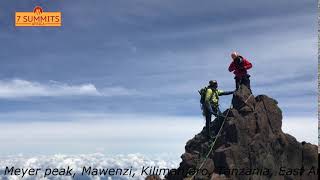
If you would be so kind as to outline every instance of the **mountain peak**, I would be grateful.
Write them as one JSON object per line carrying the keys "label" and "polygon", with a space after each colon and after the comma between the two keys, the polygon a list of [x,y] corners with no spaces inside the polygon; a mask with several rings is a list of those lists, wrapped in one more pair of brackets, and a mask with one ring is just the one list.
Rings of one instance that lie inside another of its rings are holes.
{"label": "mountain peak", "polygon": [[[235,91],[232,101],[232,108],[228,109],[223,113],[227,118],[216,118],[211,124],[213,132],[218,132],[223,124],[219,135],[210,140],[205,137],[205,128],[198,134],[187,142],[185,148],[185,153],[181,155],[182,161],[178,169],[169,171],[171,172],[165,178],[171,180],[187,179],[220,180],[224,179],[233,180],[267,180],[271,179],[280,180],[295,180],[293,179],[309,180],[318,179],[317,175],[308,174],[309,169],[315,168],[317,172],[318,160],[317,146],[309,143],[300,143],[292,136],[283,132],[281,128],[282,124],[282,112],[278,105],[277,101],[265,95],[261,95],[254,97],[250,90],[242,85],[236,93]],[[203,169],[207,173],[198,173]],[[304,168],[304,171],[298,171]],[[196,170],[197,174],[193,175]]]}

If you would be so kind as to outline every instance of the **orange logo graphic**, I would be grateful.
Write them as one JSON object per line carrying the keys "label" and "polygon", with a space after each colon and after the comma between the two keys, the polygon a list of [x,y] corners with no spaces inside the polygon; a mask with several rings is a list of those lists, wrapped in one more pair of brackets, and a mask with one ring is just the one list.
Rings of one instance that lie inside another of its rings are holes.
{"label": "orange logo graphic", "polygon": [[57,27],[61,26],[62,22],[61,23],[62,19],[61,12],[44,12],[42,8],[40,6],[36,6],[33,11],[34,12],[16,12],[15,17],[15,25],[18,26],[26,26],[24,27],[36,26],[40,27],[42,26],[46,27],[50,26],[53,27]]}

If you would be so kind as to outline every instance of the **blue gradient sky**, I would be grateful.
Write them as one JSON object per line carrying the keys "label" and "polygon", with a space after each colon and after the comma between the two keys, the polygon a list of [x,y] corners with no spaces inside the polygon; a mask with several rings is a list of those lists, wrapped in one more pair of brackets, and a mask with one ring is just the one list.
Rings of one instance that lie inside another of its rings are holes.
{"label": "blue gradient sky", "polygon": [[[228,0],[223,1],[165,0],[129,0],[88,1],[54,0],[40,1],[2,0],[0,4],[0,114],[0,123],[46,122],[64,122],[77,119],[79,114],[105,114],[135,114],[152,117],[200,117],[199,98],[197,90],[207,84],[208,79],[217,79],[221,89],[230,90],[234,88],[233,75],[226,70],[230,62],[230,51],[237,50],[254,64],[250,71],[254,94],[266,94],[277,99],[285,117],[291,118],[304,117],[316,119],[317,111],[317,59],[317,33],[316,29],[317,19],[317,1],[284,0],[280,1],[254,1],[244,0],[240,1]],[[41,5],[45,11],[63,11],[63,28],[28,28],[14,27],[14,11],[31,11],[35,5]],[[231,97],[221,98],[222,109],[227,108]],[[70,112],[77,115],[70,118]]]}

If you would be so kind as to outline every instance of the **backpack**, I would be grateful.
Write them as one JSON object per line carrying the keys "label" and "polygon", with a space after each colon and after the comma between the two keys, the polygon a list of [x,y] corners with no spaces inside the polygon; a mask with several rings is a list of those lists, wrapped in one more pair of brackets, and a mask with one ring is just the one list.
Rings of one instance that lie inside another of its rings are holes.
{"label": "backpack", "polygon": [[208,87],[205,87],[199,90],[198,91],[201,97],[200,98],[200,104],[203,106],[205,102],[205,99],[206,93],[208,89]]}

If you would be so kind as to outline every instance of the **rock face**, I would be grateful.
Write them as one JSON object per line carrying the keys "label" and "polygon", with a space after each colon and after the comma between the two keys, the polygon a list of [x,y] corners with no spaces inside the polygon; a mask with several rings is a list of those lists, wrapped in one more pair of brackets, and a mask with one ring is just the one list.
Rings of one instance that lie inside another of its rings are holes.
{"label": "rock face", "polygon": [[148,176],[144,179],[147,180],[161,180],[161,178],[157,175],[151,175],[149,176]]}
{"label": "rock face", "polygon": [[[227,117],[220,134],[211,150],[212,143],[215,139],[210,140],[206,139],[205,132],[205,128],[192,139],[188,141],[185,147],[185,153],[181,156],[182,160],[178,169],[172,170],[165,178],[169,180],[195,179],[200,180],[285,180],[314,180],[318,179],[318,157],[317,146],[306,142],[299,143],[293,136],[283,133],[281,129],[282,123],[282,114],[281,110],[277,105],[277,101],[264,95],[254,97],[245,86],[242,86],[235,94],[232,101],[233,108],[224,112]],[[211,123],[212,127],[218,130],[223,122],[224,118],[216,119]]]}

